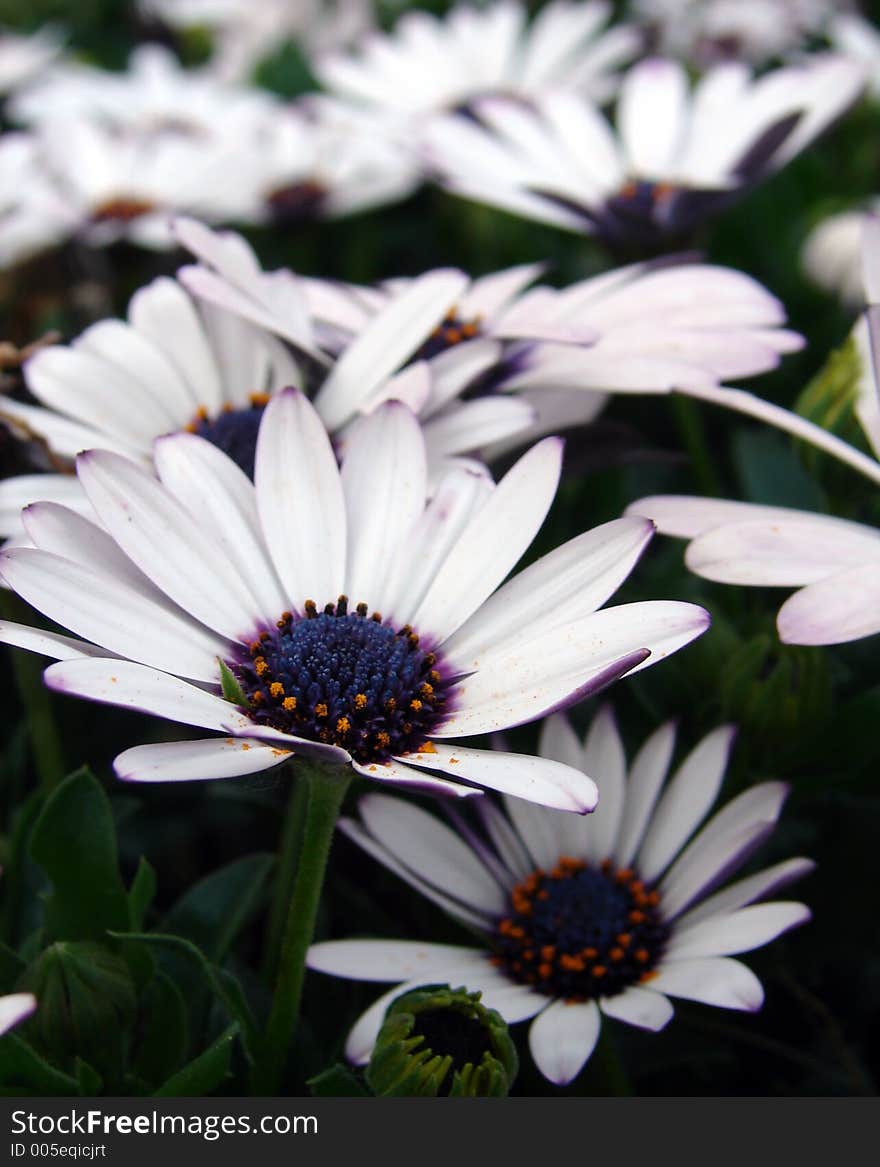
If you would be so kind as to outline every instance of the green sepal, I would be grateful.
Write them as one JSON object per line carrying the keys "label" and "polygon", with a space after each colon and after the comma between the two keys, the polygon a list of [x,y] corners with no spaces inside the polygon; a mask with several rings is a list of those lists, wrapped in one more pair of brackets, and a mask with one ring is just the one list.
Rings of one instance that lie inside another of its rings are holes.
{"label": "green sepal", "polygon": [[224,699],[240,707],[250,707],[250,702],[241,687],[234,675],[224,661],[218,657],[218,662],[221,681],[221,689]]}

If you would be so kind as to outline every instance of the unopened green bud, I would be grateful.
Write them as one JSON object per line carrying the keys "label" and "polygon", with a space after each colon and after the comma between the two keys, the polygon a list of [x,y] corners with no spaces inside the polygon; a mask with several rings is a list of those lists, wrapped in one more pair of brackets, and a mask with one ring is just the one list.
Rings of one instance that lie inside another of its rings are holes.
{"label": "unopened green bud", "polygon": [[107,947],[97,942],[55,942],[41,954],[23,974],[18,987],[33,992],[40,1004],[21,1034],[59,1064],[70,1065],[78,1057],[96,1067],[105,1075],[115,1076],[120,1070],[125,1039],[136,1012],[136,994],[128,967],[123,959]]}
{"label": "unopened green bud", "polygon": [[447,985],[430,985],[404,994],[396,999],[388,1009],[366,1072],[366,1080],[376,1095],[391,1096],[503,1097],[509,1093],[518,1069],[518,1058],[505,1021],[498,1012],[481,1004],[481,992],[468,992],[465,988],[452,989]]}

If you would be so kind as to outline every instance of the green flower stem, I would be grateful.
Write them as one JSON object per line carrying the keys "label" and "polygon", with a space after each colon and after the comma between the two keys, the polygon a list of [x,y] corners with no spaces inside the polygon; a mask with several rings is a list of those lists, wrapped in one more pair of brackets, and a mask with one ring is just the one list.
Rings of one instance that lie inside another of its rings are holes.
{"label": "green flower stem", "polygon": [[324,766],[299,760],[297,782],[308,782],[309,796],[296,875],[282,939],[272,1006],[266,1030],[255,1064],[251,1081],[251,1094],[255,1096],[274,1096],[278,1093],[289,1050],[296,1030],[305,975],[305,959],[312,938],[337,816],[351,778],[349,768]]}
{"label": "green flower stem", "polygon": [[297,763],[293,762],[290,766],[292,786],[279,847],[274,895],[269,917],[263,964],[263,974],[269,980],[274,980],[277,973],[288,908],[292,895],[305,828],[305,823],[309,800],[309,782],[294,774]]}
{"label": "green flower stem", "polygon": [[[29,652],[13,649],[10,657],[16,685],[24,708],[32,757],[41,789],[46,795],[57,786],[66,772],[60,737],[54,714],[51,694],[42,682],[42,672],[46,662]],[[18,623],[29,623],[32,613],[14,594],[0,590],[0,611],[5,618]]]}
{"label": "green flower stem", "polygon": [[673,408],[681,440],[688,454],[701,493],[713,497],[720,497],[723,493],[712,453],[707,440],[702,416],[695,402],[684,396],[673,396],[672,400]]}

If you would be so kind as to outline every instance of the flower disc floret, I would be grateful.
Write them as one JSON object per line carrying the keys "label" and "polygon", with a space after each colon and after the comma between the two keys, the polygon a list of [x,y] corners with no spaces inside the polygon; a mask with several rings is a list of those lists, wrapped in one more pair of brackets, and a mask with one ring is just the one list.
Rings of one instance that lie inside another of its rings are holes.
{"label": "flower disc floret", "polygon": [[237,409],[228,403],[213,418],[205,408],[200,408],[195,417],[187,426],[187,430],[205,439],[225,453],[252,479],[254,475],[256,447],[257,439],[264,410],[270,399],[267,394],[251,394],[248,405]]}
{"label": "flower disc floret", "polygon": [[517,981],[535,986],[539,990],[574,1002],[613,996],[633,985],[650,979],[664,951],[671,930],[659,913],[660,893],[640,878],[633,868],[615,868],[609,860],[595,867],[582,860],[562,856],[550,872],[538,868],[513,888],[510,899],[512,911],[498,922],[494,964]]}
{"label": "flower disc floret", "polygon": [[447,697],[436,654],[421,647],[419,637],[408,624],[396,630],[361,602],[351,613],[345,595],[319,611],[314,601],[306,601],[302,617],[285,611],[272,631],[265,631],[250,646],[249,657],[233,667],[249,704],[249,714],[254,720],[285,733],[345,748],[359,762],[378,762],[401,753],[430,751],[429,736],[437,725]]}

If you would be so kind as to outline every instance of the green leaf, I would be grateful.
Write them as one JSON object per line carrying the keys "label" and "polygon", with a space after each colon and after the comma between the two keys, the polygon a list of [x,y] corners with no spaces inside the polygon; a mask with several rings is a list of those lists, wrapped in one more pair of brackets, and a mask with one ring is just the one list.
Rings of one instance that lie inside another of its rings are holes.
{"label": "green leaf", "polygon": [[158,971],[143,1000],[141,1015],[142,1041],[135,1057],[133,1069],[138,1077],[152,1083],[160,1082],[166,1079],[185,1058],[188,1046],[188,1030],[186,1004],[182,994],[173,981],[164,972]]}
{"label": "green leaf", "polygon": [[218,658],[221,681],[221,689],[224,699],[231,702],[237,706],[247,707],[251,704],[234,675],[222,659]]}
{"label": "green leaf", "polygon": [[125,930],[129,919],[128,901],[118,870],[115,829],[110,804],[100,784],[86,767],[71,775],[54,791],[36,822],[31,839],[31,855],[51,879],[53,889],[46,906],[47,927],[53,939],[101,939],[109,929]]}
{"label": "green leaf", "polygon": [[110,933],[113,937],[121,941],[141,943],[167,949],[183,956],[196,967],[210,991],[222,1005],[230,1018],[237,1023],[241,1030],[245,1051],[249,1056],[258,1039],[256,1027],[246,999],[232,974],[214,967],[195,945],[182,937],[157,933]]}
{"label": "green leaf", "polygon": [[308,1080],[307,1084],[313,1096],[318,1097],[366,1097],[371,1096],[369,1091],[357,1075],[347,1066],[337,1063]]}
{"label": "green leaf", "polygon": [[229,1074],[229,1065],[234,1041],[239,1031],[238,1024],[233,1024],[207,1049],[187,1065],[169,1078],[154,1092],[154,1097],[202,1097],[218,1087]]}
{"label": "green leaf", "polygon": [[201,949],[209,959],[218,962],[222,960],[239,932],[260,905],[267,878],[275,862],[273,855],[255,854],[238,860],[212,873],[193,886],[174,906],[162,924],[162,931],[189,939]]}
{"label": "green leaf", "polygon": [[95,1068],[78,1056],[73,1064],[80,1095],[85,1097],[101,1095],[104,1080]]}
{"label": "green leaf", "polygon": [[815,479],[806,470],[794,450],[789,439],[780,434],[769,431],[754,432],[750,429],[736,431],[733,440],[733,454],[738,476],[745,496],[748,501],[809,510],[822,510],[826,505],[825,496]]}
{"label": "green leaf", "polygon": [[154,869],[142,855],[135,875],[128,893],[129,923],[132,930],[138,931],[143,928],[145,914],[152,903],[156,893],[157,885],[157,879]]}
{"label": "green leaf", "polygon": [[5,1087],[20,1087],[45,1095],[54,1096],[79,1094],[79,1087],[76,1079],[58,1070],[36,1053],[34,1049],[13,1032],[0,1037],[0,1082]]}

